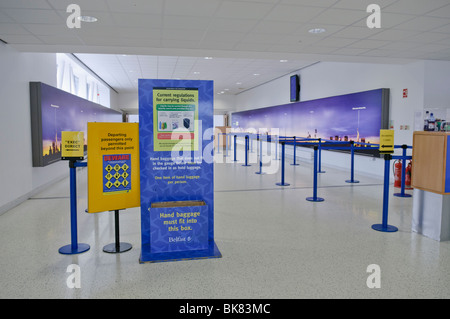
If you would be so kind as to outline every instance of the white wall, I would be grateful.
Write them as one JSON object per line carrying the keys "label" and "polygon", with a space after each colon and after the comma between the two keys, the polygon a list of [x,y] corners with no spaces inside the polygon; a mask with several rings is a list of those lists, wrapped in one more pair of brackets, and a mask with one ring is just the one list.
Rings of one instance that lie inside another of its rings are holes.
{"label": "white wall", "polygon": [[0,147],[2,154],[0,158],[0,213],[4,212],[29,196],[47,184],[68,174],[67,163],[63,162],[56,163],[46,167],[38,168],[32,168],[30,103],[29,86],[29,81],[39,81],[56,87],[56,55],[49,53],[19,53],[7,45],[0,43],[0,68],[1,72],[0,83]]}

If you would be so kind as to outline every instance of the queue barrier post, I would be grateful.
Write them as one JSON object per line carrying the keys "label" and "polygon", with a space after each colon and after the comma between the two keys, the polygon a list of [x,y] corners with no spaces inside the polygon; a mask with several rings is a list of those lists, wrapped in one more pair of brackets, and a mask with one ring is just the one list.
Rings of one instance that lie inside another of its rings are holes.
{"label": "queue barrier post", "polygon": [[318,163],[318,146],[314,146],[314,163],[313,182],[313,197],[307,197],[306,200],[314,202],[320,202],[324,201],[324,199],[320,197],[317,197],[317,183]]}
{"label": "queue barrier post", "polygon": [[236,148],[237,144],[236,143],[237,135],[234,135],[234,160],[236,163],[237,159],[237,146]]}
{"label": "queue barrier post", "polygon": [[347,180],[344,182],[349,183],[359,183],[359,181],[355,180],[354,179],[354,141],[352,141],[350,142],[351,146],[351,176],[350,180]]}
{"label": "queue barrier post", "polygon": [[248,164],[248,140],[249,138],[247,134],[245,137],[245,164],[241,165],[244,166],[250,166],[252,165]]}
{"label": "queue barrier post", "polygon": [[254,173],[256,174],[263,175],[264,173],[262,171],[262,139],[263,138],[259,137],[259,171]]}
{"label": "queue barrier post", "polygon": [[276,183],[276,185],[281,186],[288,186],[291,184],[285,183],[285,146],[285,142],[282,142],[281,145],[281,153],[282,151],[281,156],[281,181],[280,183]]}
{"label": "queue barrier post", "polygon": [[321,142],[322,144],[321,139],[320,137],[318,140],[319,141],[318,146],[318,171],[316,172],[321,173],[325,173],[325,171],[322,171],[321,164],[321,157],[322,159],[321,153],[322,149]]}
{"label": "queue barrier post", "polygon": [[382,224],[373,224],[372,229],[383,232],[395,232],[399,230],[396,226],[388,225],[388,211],[389,189],[390,166],[390,161],[393,155],[389,154],[384,154],[385,165],[384,180],[383,201],[383,205]]}
{"label": "queue barrier post", "polygon": [[77,197],[76,174],[76,167],[86,167],[88,163],[84,162],[79,162],[76,160],[69,160],[70,176],[70,202],[71,240],[71,244],[63,246],[59,249],[59,253],[68,255],[72,255],[82,253],[89,250],[90,246],[87,244],[82,243],[78,243],[77,232]]}
{"label": "queue barrier post", "polygon": [[294,143],[293,146],[294,150],[293,148],[293,164],[290,165],[296,166],[300,165],[296,163],[296,136],[293,136]]}

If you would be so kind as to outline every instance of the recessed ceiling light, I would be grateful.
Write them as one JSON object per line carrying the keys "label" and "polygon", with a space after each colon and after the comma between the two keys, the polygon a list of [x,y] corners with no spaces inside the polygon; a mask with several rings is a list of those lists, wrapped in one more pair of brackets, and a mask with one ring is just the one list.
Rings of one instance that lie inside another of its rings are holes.
{"label": "recessed ceiling light", "polygon": [[204,59],[209,60],[214,59],[211,57],[204,57]]}
{"label": "recessed ceiling light", "polygon": [[200,74],[200,72],[196,72],[198,71],[194,72],[192,73],[194,74]]}
{"label": "recessed ceiling light", "polygon": [[241,85],[243,83],[241,82],[236,82],[236,85]]}
{"label": "recessed ceiling light", "polygon": [[256,73],[252,74],[255,76],[259,76],[261,74]]}
{"label": "recessed ceiling light", "polygon": [[283,59],[279,61],[282,63],[288,62],[288,60],[285,60]]}
{"label": "recessed ceiling light", "polygon": [[311,29],[307,32],[314,34],[318,34],[326,32],[327,31],[323,28],[315,28]]}
{"label": "recessed ceiling light", "polygon": [[94,22],[98,21],[98,19],[94,17],[90,16],[79,16],[78,19],[83,22]]}

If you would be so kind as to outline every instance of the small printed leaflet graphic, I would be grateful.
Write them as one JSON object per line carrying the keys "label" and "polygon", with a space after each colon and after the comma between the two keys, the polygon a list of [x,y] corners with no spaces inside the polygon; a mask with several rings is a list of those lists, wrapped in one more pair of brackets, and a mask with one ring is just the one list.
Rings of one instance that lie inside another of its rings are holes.
{"label": "small printed leaflet graphic", "polygon": [[108,194],[122,192],[129,192],[131,189],[131,182],[130,178],[131,172],[131,154],[115,154],[113,155],[103,155],[103,193]]}

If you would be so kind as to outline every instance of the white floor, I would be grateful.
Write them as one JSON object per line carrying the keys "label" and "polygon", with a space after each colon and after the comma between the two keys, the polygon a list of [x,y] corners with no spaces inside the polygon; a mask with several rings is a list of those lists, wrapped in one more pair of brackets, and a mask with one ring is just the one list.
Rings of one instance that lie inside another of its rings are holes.
{"label": "white floor", "polygon": [[[323,167],[327,172],[319,175],[318,195],[326,200],[320,203],[306,202],[305,197],[312,196],[312,164],[303,162],[298,166],[291,166],[289,160],[286,166],[286,181],[290,186],[281,187],[275,185],[280,179],[280,174],[255,175],[259,168],[254,162],[251,167],[243,167],[241,163],[215,164],[215,239],[223,257],[216,259],[140,264],[140,208],[128,209],[120,212],[120,240],[134,245],[130,251],[119,254],[109,254],[102,251],[103,246],[114,242],[114,212],[91,214],[83,213],[86,206],[86,169],[78,169],[78,242],[90,244],[90,250],[82,254],[70,256],[57,253],[59,248],[70,243],[69,179],[65,179],[6,213],[0,216],[0,298],[448,298],[450,294],[450,242],[438,242],[411,231],[412,198],[399,198],[391,195],[399,190],[391,187],[389,201],[389,223],[400,228],[396,233],[385,233],[372,230],[371,225],[382,221],[382,180],[356,175],[360,184],[346,184],[350,172]],[[69,288],[66,282],[71,273],[65,271],[70,264],[79,264],[81,276],[81,288]],[[367,272],[367,267],[373,264],[379,265],[381,288],[368,288],[367,280],[371,273]]]}

